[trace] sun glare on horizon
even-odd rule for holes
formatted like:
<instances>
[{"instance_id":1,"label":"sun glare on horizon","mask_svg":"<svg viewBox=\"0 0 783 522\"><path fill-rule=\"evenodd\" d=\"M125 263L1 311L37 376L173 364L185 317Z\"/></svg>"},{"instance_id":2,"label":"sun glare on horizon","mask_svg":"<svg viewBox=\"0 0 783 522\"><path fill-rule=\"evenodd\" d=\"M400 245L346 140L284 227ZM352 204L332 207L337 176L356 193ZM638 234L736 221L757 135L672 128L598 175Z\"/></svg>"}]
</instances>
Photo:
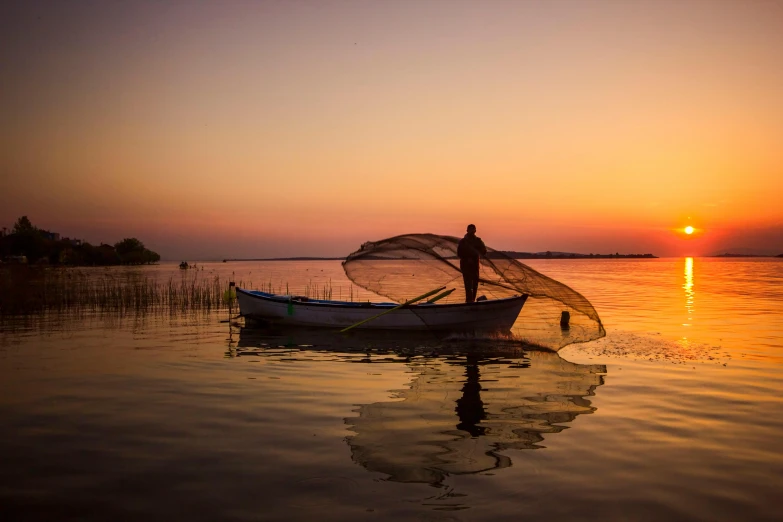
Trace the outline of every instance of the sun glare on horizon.
<instances>
[{"instance_id":1,"label":"sun glare on horizon","mask_svg":"<svg viewBox=\"0 0 783 522\"><path fill-rule=\"evenodd\" d=\"M686 226L683 230L685 233L685 234L689 235L693 234L695 230L694 227L690 226Z\"/></svg>"}]
</instances>

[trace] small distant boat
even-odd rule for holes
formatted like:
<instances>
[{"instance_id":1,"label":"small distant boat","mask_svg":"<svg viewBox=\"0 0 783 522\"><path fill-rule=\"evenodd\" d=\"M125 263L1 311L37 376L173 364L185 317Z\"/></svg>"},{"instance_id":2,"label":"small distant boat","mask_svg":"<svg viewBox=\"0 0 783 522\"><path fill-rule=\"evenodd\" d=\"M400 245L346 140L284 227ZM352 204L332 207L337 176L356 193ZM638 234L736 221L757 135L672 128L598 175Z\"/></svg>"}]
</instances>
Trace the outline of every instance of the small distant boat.
<instances>
[{"instance_id":1,"label":"small distant boat","mask_svg":"<svg viewBox=\"0 0 783 522\"><path fill-rule=\"evenodd\" d=\"M359 328L386 330L437 330L460 331L480 330L491 331L508 331L516 320L528 296L523 295L501 299L480 301L473 303L425 303L408 305L380 316L357 327ZM397 303L352 302L312 299L304 297L281 295L235 288L241 315L247 318L290 325L314 327L345 328L374 317L401 305Z\"/></svg>"},{"instance_id":2,"label":"small distant boat","mask_svg":"<svg viewBox=\"0 0 783 522\"><path fill-rule=\"evenodd\" d=\"M6 262L10 264L27 264L28 260L26 256L24 255L18 255L16 256L9 256L6 258Z\"/></svg>"},{"instance_id":3,"label":"small distant boat","mask_svg":"<svg viewBox=\"0 0 783 522\"><path fill-rule=\"evenodd\" d=\"M182 269L189 269L190 267L190 266L187 262L183 261L179 264L179 268Z\"/></svg>"}]
</instances>

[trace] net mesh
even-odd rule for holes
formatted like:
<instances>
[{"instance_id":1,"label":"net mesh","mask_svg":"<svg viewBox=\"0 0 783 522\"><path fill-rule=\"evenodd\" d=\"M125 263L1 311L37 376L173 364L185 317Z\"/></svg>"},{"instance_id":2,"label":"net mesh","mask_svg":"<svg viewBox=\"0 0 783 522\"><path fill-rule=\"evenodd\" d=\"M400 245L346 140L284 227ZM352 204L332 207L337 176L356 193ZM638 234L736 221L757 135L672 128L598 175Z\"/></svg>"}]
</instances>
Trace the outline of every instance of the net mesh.
<instances>
[{"instance_id":1,"label":"net mesh","mask_svg":"<svg viewBox=\"0 0 783 522\"><path fill-rule=\"evenodd\" d=\"M542 274L502 252L487 247L486 255L480 256L478 297L498 299L521 295L529 296L510 332L517 339L555 350L572 343L591 341L606 335L597 311L586 298L566 285ZM455 291L438 303L464 302L466 297L458 253L459 238L432 234L408 234L363 244L359 250L349 255L343 263L346 275L356 284L398 303L402 303L422 293L443 286ZM562 324L563 312L568 312L570 319L567 326Z\"/></svg>"}]
</instances>

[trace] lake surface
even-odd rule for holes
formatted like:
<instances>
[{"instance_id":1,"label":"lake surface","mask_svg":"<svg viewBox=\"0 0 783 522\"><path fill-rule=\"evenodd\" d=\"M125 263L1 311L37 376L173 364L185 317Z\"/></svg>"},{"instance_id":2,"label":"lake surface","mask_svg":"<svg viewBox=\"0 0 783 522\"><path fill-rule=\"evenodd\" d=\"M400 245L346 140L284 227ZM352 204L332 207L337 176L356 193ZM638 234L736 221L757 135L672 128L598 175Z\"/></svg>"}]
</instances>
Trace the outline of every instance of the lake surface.
<instances>
[{"instance_id":1,"label":"lake surface","mask_svg":"<svg viewBox=\"0 0 783 522\"><path fill-rule=\"evenodd\" d=\"M527 520L782 520L783 506L783 259L687 259L647 260L533 260L528 265L573 287L592 301L607 327L606 338L552 352L530 351L517 344L486 339L431 340L425 336L336 336L324 333L261 330L230 319L228 310L182 314L54 313L3 321L0 341L0 520ZM137 268L79 269L95 277L136 275L159 279L232 277L246 286L315 294L329 288L333 298L372 298L349 284L336 261L208 263L199 271L179 271L174 264Z\"/></svg>"}]
</instances>

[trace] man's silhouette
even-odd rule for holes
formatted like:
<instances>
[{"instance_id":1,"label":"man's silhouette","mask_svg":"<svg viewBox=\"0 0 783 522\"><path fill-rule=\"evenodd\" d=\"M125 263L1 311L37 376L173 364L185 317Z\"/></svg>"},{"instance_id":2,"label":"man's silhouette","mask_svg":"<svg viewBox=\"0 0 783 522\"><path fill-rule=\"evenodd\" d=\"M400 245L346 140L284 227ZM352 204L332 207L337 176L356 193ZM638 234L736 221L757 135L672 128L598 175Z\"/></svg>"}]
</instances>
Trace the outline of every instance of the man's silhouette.
<instances>
[{"instance_id":1,"label":"man's silhouette","mask_svg":"<svg viewBox=\"0 0 783 522\"><path fill-rule=\"evenodd\" d=\"M470 224L467 228L467 234L460 240L457 253L460 259L460 268L462 272L467 303L475 302L479 279L480 256L486 256L487 252L486 248L482 240L475 235L476 231L476 225Z\"/></svg>"}]
</instances>

